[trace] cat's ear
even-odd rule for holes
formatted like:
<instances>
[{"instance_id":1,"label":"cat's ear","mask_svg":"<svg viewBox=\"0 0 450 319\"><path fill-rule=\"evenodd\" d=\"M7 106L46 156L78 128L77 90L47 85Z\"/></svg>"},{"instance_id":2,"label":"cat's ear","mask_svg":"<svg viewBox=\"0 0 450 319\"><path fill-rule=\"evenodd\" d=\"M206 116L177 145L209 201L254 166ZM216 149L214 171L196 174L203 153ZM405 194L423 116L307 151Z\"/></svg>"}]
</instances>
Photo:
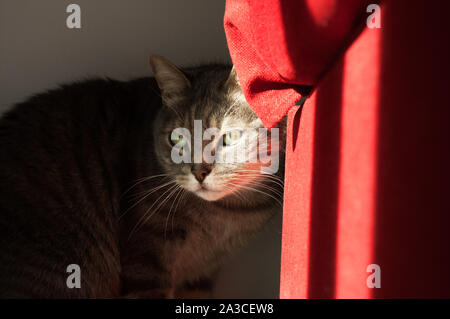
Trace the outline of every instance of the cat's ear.
<instances>
[{"instance_id":1,"label":"cat's ear","mask_svg":"<svg viewBox=\"0 0 450 319\"><path fill-rule=\"evenodd\" d=\"M241 87L240 86L239 80L234 66L233 66L227 79L225 83L225 87L230 91L240 91Z\"/></svg>"},{"instance_id":2,"label":"cat's ear","mask_svg":"<svg viewBox=\"0 0 450 319\"><path fill-rule=\"evenodd\" d=\"M157 55L152 55L150 58L150 64L154 73L157 83L161 91L163 101L169 104L179 99L182 95L186 93L190 87L190 82L183 72L176 67L173 63L162 57Z\"/></svg>"},{"instance_id":3,"label":"cat's ear","mask_svg":"<svg viewBox=\"0 0 450 319\"><path fill-rule=\"evenodd\" d=\"M233 100L241 102L246 102L244 94L241 88L237 74L235 70L234 66L233 66L226 81L225 82L224 87L227 93Z\"/></svg>"}]
</instances>

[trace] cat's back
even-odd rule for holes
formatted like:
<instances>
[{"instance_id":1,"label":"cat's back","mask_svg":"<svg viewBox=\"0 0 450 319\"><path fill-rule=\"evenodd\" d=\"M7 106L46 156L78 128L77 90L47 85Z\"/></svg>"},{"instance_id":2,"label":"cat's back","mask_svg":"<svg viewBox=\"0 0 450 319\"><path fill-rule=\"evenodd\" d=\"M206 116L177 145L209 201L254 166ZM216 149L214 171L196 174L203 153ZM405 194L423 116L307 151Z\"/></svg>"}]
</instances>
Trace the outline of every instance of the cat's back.
<instances>
[{"instance_id":1,"label":"cat's back","mask_svg":"<svg viewBox=\"0 0 450 319\"><path fill-rule=\"evenodd\" d=\"M116 221L117 207L113 199L118 189L115 171L118 160L117 156L130 118L130 107L135 101L130 86L120 82L108 80L93 80L66 86L34 97L16 106L0 118L0 297L47 297L78 296L113 296L118 294L120 289L119 276L120 269ZM66 283L67 267L72 264L79 265L82 272L81 288L69 289Z\"/></svg>"}]
</instances>

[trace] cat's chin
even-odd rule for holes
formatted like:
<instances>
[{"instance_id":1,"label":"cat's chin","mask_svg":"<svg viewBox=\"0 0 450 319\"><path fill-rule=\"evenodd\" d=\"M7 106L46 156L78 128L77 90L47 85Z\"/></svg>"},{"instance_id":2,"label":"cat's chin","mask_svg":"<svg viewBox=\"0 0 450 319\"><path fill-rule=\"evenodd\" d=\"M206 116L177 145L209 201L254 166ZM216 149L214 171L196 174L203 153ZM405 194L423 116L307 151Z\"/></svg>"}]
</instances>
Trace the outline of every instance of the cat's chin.
<instances>
[{"instance_id":1,"label":"cat's chin","mask_svg":"<svg viewBox=\"0 0 450 319\"><path fill-rule=\"evenodd\" d=\"M226 194L220 191L215 191L203 189L201 189L197 191L196 190L195 195L207 201L216 201L223 198Z\"/></svg>"}]
</instances>

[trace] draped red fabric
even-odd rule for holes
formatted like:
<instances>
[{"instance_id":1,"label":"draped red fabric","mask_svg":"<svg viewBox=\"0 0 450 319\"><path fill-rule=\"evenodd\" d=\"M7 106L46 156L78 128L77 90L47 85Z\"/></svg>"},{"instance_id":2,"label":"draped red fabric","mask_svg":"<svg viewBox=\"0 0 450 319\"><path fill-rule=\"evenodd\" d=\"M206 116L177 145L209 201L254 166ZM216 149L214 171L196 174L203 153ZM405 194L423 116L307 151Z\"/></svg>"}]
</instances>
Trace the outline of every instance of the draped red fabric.
<instances>
[{"instance_id":1,"label":"draped red fabric","mask_svg":"<svg viewBox=\"0 0 450 319\"><path fill-rule=\"evenodd\" d=\"M274 0L257 1L253 0L227 0L224 21L226 35L231 56L247 100L253 108L260 116L266 126L270 127L280 120L300 97L304 85L314 85L350 40L355 28L359 26L367 4L377 2L368 0L348 0L344 1L330 0L290 0L286 1Z\"/></svg>"},{"instance_id":2,"label":"draped red fabric","mask_svg":"<svg viewBox=\"0 0 450 319\"><path fill-rule=\"evenodd\" d=\"M427 2L423 0L386 0L381 3L381 28L366 28L367 6L377 1L289 0L227 0L224 23L230 53L247 100L268 128L288 113L280 298L355 298L450 297L450 202L448 198L450 175L450 111L447 94L450 83L450 35L446 14L450 8L450 2ZM303 95L308 94L308 85L314 90L302 107L293 105Z\"/></svg>"}]
</instances>

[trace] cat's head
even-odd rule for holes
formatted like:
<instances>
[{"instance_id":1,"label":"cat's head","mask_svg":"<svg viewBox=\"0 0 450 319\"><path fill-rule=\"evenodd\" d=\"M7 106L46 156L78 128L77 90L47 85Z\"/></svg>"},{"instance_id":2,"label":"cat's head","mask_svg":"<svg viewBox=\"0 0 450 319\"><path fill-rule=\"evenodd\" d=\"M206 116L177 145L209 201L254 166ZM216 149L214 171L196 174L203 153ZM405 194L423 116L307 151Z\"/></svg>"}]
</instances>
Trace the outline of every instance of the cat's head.
<instances>
[{"instance_id":1,"label":"cat's head","mask_svg":"<svg viewBox=\"0 0 450 319\"><path fill-rule=\"evenodd\" d=\"M226 65L211 65L181 70L161 56L152 56L150 62L160 89L163 106L155 124L155 150L158 159L164 170L177 185L207 201L215 201L232 197L246 199L250 199L250 195L267 194L267 198L278 198L278 190L267 184L281 182L277 175L280 163L279 154L281 132L277 134L278 128L272 131L265 130L261 121L247 104L234 69Z\"/></svg>"}]
</instances>

